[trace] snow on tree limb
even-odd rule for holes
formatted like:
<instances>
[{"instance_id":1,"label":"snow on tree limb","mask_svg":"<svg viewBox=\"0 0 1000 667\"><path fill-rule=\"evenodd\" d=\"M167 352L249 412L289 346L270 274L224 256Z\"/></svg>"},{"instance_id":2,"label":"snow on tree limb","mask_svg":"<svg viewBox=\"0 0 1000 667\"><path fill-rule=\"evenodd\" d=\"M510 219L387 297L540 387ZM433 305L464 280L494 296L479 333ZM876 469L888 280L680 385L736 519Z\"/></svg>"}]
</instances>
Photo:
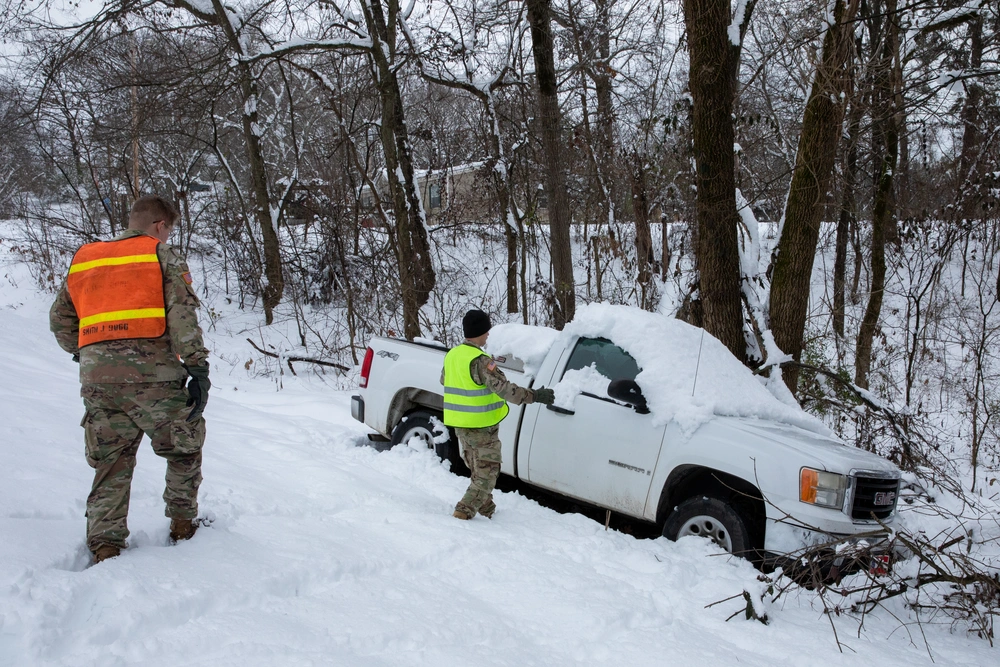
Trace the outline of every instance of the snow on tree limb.
<instances>
[{"instance_id":1,"label":"snow on tree limb","mask_svg":"<svg viewBox=\"0 0 1000 667\"><path fill-rule=\"evenodd\" d=\"M289 40L260 51L251 56L243 56L241 60L252 63L265 58L278 58L297 53L306 53L342 50L363 52L371 49L373 45L371 38L312 40L305 38Z\"/></svg>"}]
</instances>

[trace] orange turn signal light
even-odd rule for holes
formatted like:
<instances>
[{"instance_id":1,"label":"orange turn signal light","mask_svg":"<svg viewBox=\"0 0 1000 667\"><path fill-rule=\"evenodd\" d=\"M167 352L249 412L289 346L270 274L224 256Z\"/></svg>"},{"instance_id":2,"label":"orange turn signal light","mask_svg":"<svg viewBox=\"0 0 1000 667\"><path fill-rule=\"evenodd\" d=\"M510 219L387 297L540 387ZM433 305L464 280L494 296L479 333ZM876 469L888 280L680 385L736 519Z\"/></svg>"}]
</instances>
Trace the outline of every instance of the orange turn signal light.
<instances>
[{"instance_id":1,"label":"orange turn signal light","mask_svg":"<svg viewBox=\"0 0 1000 667\"><path fill-rule=\"evenodd\" d=\"M800 501L815 504L817 497L817 490L819 478L818 471L808 468L802 468L800 474Z\"/></svg>"}]
</instances>

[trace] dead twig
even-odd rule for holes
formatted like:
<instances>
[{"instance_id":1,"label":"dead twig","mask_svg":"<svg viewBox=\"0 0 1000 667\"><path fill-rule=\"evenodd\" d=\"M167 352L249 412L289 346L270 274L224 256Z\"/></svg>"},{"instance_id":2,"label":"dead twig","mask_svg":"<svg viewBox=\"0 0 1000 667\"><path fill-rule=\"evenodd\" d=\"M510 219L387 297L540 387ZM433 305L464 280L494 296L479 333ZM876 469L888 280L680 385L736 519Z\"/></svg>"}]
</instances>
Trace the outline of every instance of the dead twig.
<instances>
[{"instance_id":1,"label":"dead twig","mask_svg":"<svg viewBox=\"0 0 1000 667\"><path fill-rule=\"evenodd\" d=\"M323 360L306 357L294 356L283 356L279 354L260 348L252 339L246 338L247 342L249 342L254 349L268 357L279 359L285 358L290 371L293 375L297 375L292 364L294 362L304 362L334 368L343 373L349 372L349 368L341 364Z\"/></svg>"}]
</instances>

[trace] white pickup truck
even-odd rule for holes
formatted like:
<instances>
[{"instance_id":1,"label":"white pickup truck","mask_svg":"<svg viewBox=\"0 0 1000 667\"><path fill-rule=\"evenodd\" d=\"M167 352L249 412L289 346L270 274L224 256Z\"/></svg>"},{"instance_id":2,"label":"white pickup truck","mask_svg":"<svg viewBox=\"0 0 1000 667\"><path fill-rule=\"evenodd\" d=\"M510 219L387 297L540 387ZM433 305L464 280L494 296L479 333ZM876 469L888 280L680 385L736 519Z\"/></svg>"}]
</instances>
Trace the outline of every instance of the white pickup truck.
<instances>
[{"instance_id":1,"label":"white pickup truck","mask_svg":"<svg viewBox=\"0 0 1000 667\"><path fill-rule=\"evenodd\" d=\"M875 532L894 518L900 473L889 461L842 443L791 402L778 400L714 338L676 320L626 307L601 304L586 306L563 332L517 324L494 327L487 347L510 380L522 386L548 386L556 389L556 404L514 406L500 426L504 473L551 492L658 525L669 539L691 534L709 537L727 551L756 559L794 553L809 546ZM420 438L456 467L461 461L456 437L441 424L443 390L440 380L446 346L375 337L366 351L361 373L360 394L352 397L352 416L397 444Z\"/></svg>"}]
</instances>

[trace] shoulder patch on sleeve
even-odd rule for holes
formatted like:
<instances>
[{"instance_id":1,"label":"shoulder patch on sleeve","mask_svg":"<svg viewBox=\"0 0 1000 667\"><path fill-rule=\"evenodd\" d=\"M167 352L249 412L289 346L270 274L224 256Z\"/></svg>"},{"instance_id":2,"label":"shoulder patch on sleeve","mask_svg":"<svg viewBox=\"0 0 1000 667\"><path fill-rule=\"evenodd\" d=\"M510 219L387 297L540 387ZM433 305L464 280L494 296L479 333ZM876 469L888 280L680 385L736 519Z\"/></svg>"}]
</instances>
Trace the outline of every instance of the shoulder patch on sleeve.
<instances>
[{"instance_id":1,"label":"shoulder patch on sleeve","mask_svg":"<svg viewBox=\"0 0 1000 667\"><path fill-rule=\"evenodd\" d=\"M490 372L496 371L497 365L493 360L490 360L487 365L487 370Z\"/></svg>"},{"instance_id":2,"label":"shoulder patch on sleeve","mask_svg":"<svg viewBox=\"0 0 1000 667\"><path fill-rule=\"evenodd\" d=\"M182 278L187 285L192 285L193 281L192 277L190 272L186 272L182 274Z\"/></svg>"}]
</instances>

